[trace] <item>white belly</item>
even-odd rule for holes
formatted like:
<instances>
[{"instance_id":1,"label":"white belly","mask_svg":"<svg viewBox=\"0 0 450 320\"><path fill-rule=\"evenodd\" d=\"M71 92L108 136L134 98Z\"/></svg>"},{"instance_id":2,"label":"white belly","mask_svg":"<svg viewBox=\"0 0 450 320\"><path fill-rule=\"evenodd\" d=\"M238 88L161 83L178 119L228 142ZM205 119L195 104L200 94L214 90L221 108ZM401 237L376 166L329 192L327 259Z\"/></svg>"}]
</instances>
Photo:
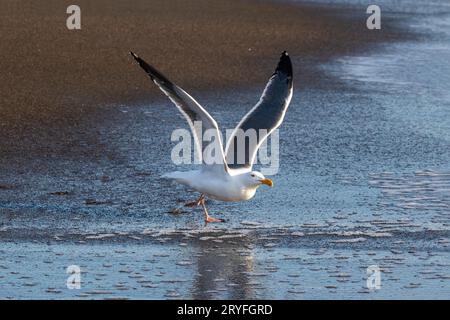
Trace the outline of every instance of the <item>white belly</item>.
<instances>
[{"instance_id":1,"label":"white belly","mask_svg":"<svg viewBox=\"0 0 450 320\"><path fill-rule=\"evenodd\" d=\"M174 172L167 175L165 177L173 179L196 190L197 191L205 194L209 197L217 200L226 201L242 201L251 199L255 195L256 187L250 187L250 188L243 186L235 176L218 177L210 172L205 172L198 170L194 171L180 172Z\"/></svg>"},{"instance_id":2,"label":"white belly","mask_svg":"<svg viewBox=\"0 0 450 320\"><path fill-rule=\"evenodd\" d=\"M257 188L248 189L240 188L242 189L225 190L222 188L202 188L202 190L199 189L200 192L204 193L211 198L218 200L225 201L242 201L252 199L255 194Z\"/></svg>"}]
</instances>

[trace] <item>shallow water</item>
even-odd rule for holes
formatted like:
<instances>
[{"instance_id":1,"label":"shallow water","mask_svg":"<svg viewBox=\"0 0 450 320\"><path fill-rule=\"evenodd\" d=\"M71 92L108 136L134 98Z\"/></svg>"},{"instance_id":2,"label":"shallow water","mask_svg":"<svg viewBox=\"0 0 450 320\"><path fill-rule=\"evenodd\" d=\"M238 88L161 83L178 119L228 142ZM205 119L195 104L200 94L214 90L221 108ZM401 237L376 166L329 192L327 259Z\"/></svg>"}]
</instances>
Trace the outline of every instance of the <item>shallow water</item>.
<instances>
[{"instance_id":1,"label":"shallow water","mask_svg":"<svg viewBox=\"0 0 450 320\"><path fill-rule=\"evenodd\" d=\"M170 160L172 129L188 127L169 101L131 106L105 106L98 109L105 121L93 119L90 128L98 134L95 143L81 147L105 150L94 158L76 154L71 157L39 159L24 156L18 159L3 160L0 184L0 260L0 298L275 298L286 299L309 298L448 298L450 294L450 119L450 36L447 32L450 19L448 7L443 5L428 15L413 15L408 19L409 29L429 35L420 40L386 45L363 55L341 57L320 67L331 76L318 88L303 89L298 83L293 100L280 133L280 172L274 177L275 189L260 188L253 200L243 203L208 203L212 214L228 219L226 224L203 226L201 210L184 208L182 204L196 196L159 178L162 173L178 169ZM236 92L193 93L224 128L231 128L258 99L260 91ZM82 289L67 290L67 265L79 265L82 270ZM381 290L368 290L366 268L375 264L381 268ZM171 213L174 208L180 208L182 213Z\"/></svg>"}]
</instances>

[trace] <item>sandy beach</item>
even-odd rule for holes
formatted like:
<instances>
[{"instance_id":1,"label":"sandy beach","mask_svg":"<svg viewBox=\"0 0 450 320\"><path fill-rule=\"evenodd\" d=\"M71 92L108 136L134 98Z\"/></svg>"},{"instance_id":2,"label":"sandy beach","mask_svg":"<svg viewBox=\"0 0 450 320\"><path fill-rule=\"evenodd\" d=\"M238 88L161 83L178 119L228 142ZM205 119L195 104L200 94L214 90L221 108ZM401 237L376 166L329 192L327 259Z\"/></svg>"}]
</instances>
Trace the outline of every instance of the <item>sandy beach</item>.
<instances>
[{"instance_id":1,"label":"sandy beach","mask_svg":"<svg viewBox=\"0 0 450 320\"><path fill-rule=\"evenodd\" d=\"M364 26L366 15L362 8L359 16L345 14L345 9L335 6L277 4L267 1L240 0L231 2L222 0L168 1L159 0L147 1L80 1L82 30L66 29L68 1L48 1L39 4L33 1L2 1L0 47L0 113L0 151L2 156L13 155L19 156L33 152L40 154L64 154L81 139L78 135L87 119L103 120L96 112L98 106L153 100L162 97L132 61L128 53L132 49L169 76L177 83L194 93L202 89L219 90L248 87L254 88L263 87L281 51L288 50L291 55L301 58L294 65L296 69L295 84L304 87L320 83L323 76L314 65L331 57L361 50L368 45L409 37L404 32L392 25L387 32L369 32ZM85 138L93 144L97 138L93 136ZM385 25L392 23L386 18Z\"/></svg>"}]
</instances>

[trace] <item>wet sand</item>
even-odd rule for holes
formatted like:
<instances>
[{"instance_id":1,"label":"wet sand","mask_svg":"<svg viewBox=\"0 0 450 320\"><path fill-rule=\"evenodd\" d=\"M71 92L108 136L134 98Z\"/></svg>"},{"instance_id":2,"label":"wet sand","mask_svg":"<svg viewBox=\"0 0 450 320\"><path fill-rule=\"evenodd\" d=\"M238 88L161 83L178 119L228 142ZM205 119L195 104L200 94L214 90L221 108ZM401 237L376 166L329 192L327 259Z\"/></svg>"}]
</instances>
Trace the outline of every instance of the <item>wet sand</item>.
<instances>
[{"instance_id":1,"label":"wet sand","mask_svg":"<svg viewBox=\"0 0 450 320\"><path fill-rule=\"evenodd\" d=\"M448 248L438 245L431 251L416 248L417 244L408 243L409 249L395 240L391 249L379 248L377 244L385 240L369 240L363 245L357 243L343 244L323 243L322 240L304 239L299 235L291 245L282 242L282 238L259 240L251 234L223 234L219 232L206 234L193 234L180 232L178 237L171 233L160 232L153 234L139 234L140 240L132 239L116 242L112 239L118 235L73 243L51 240L45 244L28 242L21 245L21 250L17 251L17 244L7 243L2 246L0 252L0 296L4 299L25 299L29 298L50 299L444 299L448 298L449 265ZM81 269L81 288L77 290L66 288L67 277L66 268L71 265L78 265ZM377 290L367 288L368 265L379 265L381 274L381 288ZM408 242L415 239L402 239Z\"/></svg>"},{"instance_id":2,"label":"wet sand","mask_svg":"<svg viewBox=\"0 0 450 320\"><path fill-rule=\"evenodd\" d=\"M138 101L150 101L162 97L130 58L128 51L133 50L168 75L187 90L195 93L203 89L214 91L243 87L262 88L270 75L281 51L288 50L292 56L298 57L294 64L296 85L303 87L320 84L324 76L316 67L317 62L341 54L355 53L370 45L397 39L404 39L409 36L387 18L382 21L389 31L370 32L364 27L366 18L365 9L350 12L340 7L284 4L276 4L266 1L241 0L232 2L223 0L169 1L158 0L146 1L80 1L82 30L71 31L66 28L67 3L58 1L35 2L1 0L0 72L0 157L13 156L61 156L76 152L85 153L84 148L75 148L81 144L97 145L85 155L95 156L102 147L98 145L98 135L84 132L92 119L97 123L103 121L104 114L98 111L98 107L113 104L129 104Z\"/></svg>"}]
</instances>

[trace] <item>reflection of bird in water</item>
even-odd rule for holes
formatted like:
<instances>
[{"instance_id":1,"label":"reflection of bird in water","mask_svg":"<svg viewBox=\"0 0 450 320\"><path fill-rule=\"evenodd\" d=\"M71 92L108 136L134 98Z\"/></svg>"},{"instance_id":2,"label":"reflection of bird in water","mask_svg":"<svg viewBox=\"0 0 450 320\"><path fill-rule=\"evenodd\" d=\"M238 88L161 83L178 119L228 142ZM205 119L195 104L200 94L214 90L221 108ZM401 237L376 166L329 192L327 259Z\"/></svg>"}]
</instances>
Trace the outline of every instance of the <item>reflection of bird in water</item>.
<instances>
[{"instance_id":1,"label":"reflection of bird in water","mask_svg":"<svg viewBox=\"0 0 450 320\"><path fill-rule=\"evenodd\" d=\"M208 299L217 298L220 293L222 288L227 288L226 293L228 296L223 298L230 299L250 299L255 298L255 293L250 285L250 279L248 273L253 271L253 256L251 250L245 248L245 241L239 241L239 243L231 245L224 243L218 243L216 248L211 247L211 243L205 242L201 242L198 247L199 251L197 263L197 275L194 280L193 299Z\"/></svg>"},{"instance_id":2,"label":"reflection of bird in water","mask_svg":"<svg viewBox=\"0 0 450 320\"><path fill-rule=\"evenodd\" d=\"M292 81L292 67L290 59L287 53L283 52L276 69L269 81L259 101L238 124L228 142L224 153L217 123L201 105L182 89L174 84L158 71L132 52L130 53L153 81L170 99L177 106L188 122L198 149L202 151L202 166L200 170L193 170L185 172L172 172L163 176L187 186L201 193L197 201L190 204L194 206L202 205L206 222L219 222L224 220L211 217L206 209L205 196L222 201L242 201L251 199L260 185L265 184L272 187L274 183L259 172L251 170L259 147L267 137L281 124L292 97L293 88ZM212 131L216 145L214 156L207 153L211 150L210 145L204 146L201 142L201 135L194 126L195 121L201 121L201 132ZM251 139L247 142L245 135L250 129L257 134L257 139ZM242 150L244 154L237 153Z\"/></svg>"}]
</instances>

